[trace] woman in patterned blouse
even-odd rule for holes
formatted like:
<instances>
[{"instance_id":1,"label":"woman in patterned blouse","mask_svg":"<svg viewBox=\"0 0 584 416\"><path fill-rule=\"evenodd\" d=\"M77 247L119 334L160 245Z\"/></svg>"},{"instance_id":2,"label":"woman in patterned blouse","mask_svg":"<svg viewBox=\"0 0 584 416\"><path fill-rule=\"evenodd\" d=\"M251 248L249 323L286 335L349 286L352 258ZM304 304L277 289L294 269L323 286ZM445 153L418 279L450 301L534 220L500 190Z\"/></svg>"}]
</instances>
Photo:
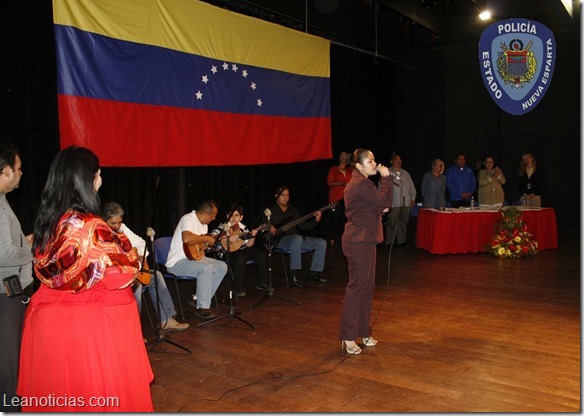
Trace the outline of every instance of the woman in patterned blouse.
<instances>
[{"instance_id":1,"label":"woman in patterned blouse","mask_svg":"<svg viewBox=\"0 0 584 416\"><path fill-rule=\"evenodd\" d=\"M143 341L136 302L130 287L140 266L126 236L116 234L99 215L100 204L97 192L102 183L98 158L87 148L72 146L60 151L51 165L35 223L33 248L35 272L42 284L33 296L26 312L20 360L20 373L17 393L21 396L22 411L37 412L97 411L134 412L153 411L149 384L153 376ZM66 399L47 403L26 399L34 397L53 397Z\"/></svg>"}]
</instances>

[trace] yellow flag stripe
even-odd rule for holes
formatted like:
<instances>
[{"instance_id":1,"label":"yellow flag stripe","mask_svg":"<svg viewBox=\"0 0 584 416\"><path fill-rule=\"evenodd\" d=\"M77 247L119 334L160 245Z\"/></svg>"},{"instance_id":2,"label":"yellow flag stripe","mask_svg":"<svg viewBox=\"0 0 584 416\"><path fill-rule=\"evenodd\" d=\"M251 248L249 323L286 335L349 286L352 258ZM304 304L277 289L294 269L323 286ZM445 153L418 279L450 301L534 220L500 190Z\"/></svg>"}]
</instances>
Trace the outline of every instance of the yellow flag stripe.
<instances>
[{"instance_id":1,"label":"yellow flag stripe","mask_svg":"<svg viewBox=\"0 0 584 416\"><path fill-rule=\"evenodd\" d=\"M195 0L53 0L54 24L76 27L82 30L118 39L157 46L217 59L288 72L300 75L330 77L330 41L257 19L235 13Z\"/></svg>"}]
</instances>

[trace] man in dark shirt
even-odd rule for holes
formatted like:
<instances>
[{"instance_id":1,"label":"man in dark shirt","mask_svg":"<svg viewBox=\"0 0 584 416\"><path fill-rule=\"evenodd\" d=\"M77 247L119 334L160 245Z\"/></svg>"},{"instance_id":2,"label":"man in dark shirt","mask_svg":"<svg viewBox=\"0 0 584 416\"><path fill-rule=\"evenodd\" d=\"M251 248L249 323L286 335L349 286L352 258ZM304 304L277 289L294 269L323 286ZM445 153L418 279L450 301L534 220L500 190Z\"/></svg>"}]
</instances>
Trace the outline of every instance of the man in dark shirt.
<instances>
[{"instance_id":1,"label":"man in dark shirt","mask_svg":"<svg viewBox=\"0 0 584 416\"><path fill-rule=\"evenodd\" d=\"M293 206L289 204L290 192L288 186L280 186L275 194L276 202L271 208L271 233L278 241L275 247L286 252L290 251L290 275L294 286L298 287L302 286L298 277L299 272L302 268L301 257L302 250L309 250L314 252L310 268L310 272L305 279L317 282L326 282L327 280L320 275L324 268L326 251L326 241L320 238L301 236L297 230L308 231L317 226L321 219L322 215L321 211L314 212L314 217L308 220L301 222L285 231L280 228L301 218L300 212Z\"/></svg>"}]
</instances>

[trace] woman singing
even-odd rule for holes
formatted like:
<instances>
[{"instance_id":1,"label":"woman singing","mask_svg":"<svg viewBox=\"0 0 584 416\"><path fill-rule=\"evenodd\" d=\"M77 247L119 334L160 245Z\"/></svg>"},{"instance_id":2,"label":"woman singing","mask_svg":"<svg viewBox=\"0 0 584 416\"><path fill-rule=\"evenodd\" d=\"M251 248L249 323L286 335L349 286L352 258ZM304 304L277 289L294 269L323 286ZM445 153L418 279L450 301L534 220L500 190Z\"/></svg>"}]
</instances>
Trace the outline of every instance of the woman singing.
<instances>
[{"instance_id":1,"label":"woman singing","mask_svg":"<svg viewBox=\"0 0 584 416\"><path fill-rule=\"evenodd\" d=\"M384 240L381 218L384 209L391 207L393 196L393 185L388 168L380 164L376 164L373 153L366 149L357 149L353 154L353 159L354 168L351 179L344 191L345 210L347 221L342 239L342 246L343 252L347 258L349 279L346 289L340 325L340 338L346 351L351 354L360 354L361 350L354 339L361 337L365 346L375 346L378 341L371 337L369 324L375 281L376 257L376 245ZM381 176L381 185L380 190L367 178L379 172Z\"/></svg>"}]
</instances>

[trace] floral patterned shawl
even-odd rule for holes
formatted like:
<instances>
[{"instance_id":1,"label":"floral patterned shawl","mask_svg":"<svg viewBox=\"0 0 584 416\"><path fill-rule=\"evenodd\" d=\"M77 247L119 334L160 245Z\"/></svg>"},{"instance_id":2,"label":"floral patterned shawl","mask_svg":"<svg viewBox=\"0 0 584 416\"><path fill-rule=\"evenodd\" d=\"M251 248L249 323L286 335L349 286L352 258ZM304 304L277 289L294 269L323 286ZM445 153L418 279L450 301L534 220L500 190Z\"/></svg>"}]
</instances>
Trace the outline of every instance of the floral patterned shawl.
<instances>
[{"instance_id":1,"label":"floral patterned shawl","mask_svg":"<svg viewBox=\"0 0 584 416\"><path fill-rule=\"evenodd\" d=\"M77 292L89 289L110 274L127 274L131 276L139 271L139 265L136 254L132 250L130 241L122 234L115 233L102 218L94 214L87 214L68 210L60 219L53 238L41 254L37 248L33 262L37 277L50 288Z\"/></svg>"}]
</instances>

